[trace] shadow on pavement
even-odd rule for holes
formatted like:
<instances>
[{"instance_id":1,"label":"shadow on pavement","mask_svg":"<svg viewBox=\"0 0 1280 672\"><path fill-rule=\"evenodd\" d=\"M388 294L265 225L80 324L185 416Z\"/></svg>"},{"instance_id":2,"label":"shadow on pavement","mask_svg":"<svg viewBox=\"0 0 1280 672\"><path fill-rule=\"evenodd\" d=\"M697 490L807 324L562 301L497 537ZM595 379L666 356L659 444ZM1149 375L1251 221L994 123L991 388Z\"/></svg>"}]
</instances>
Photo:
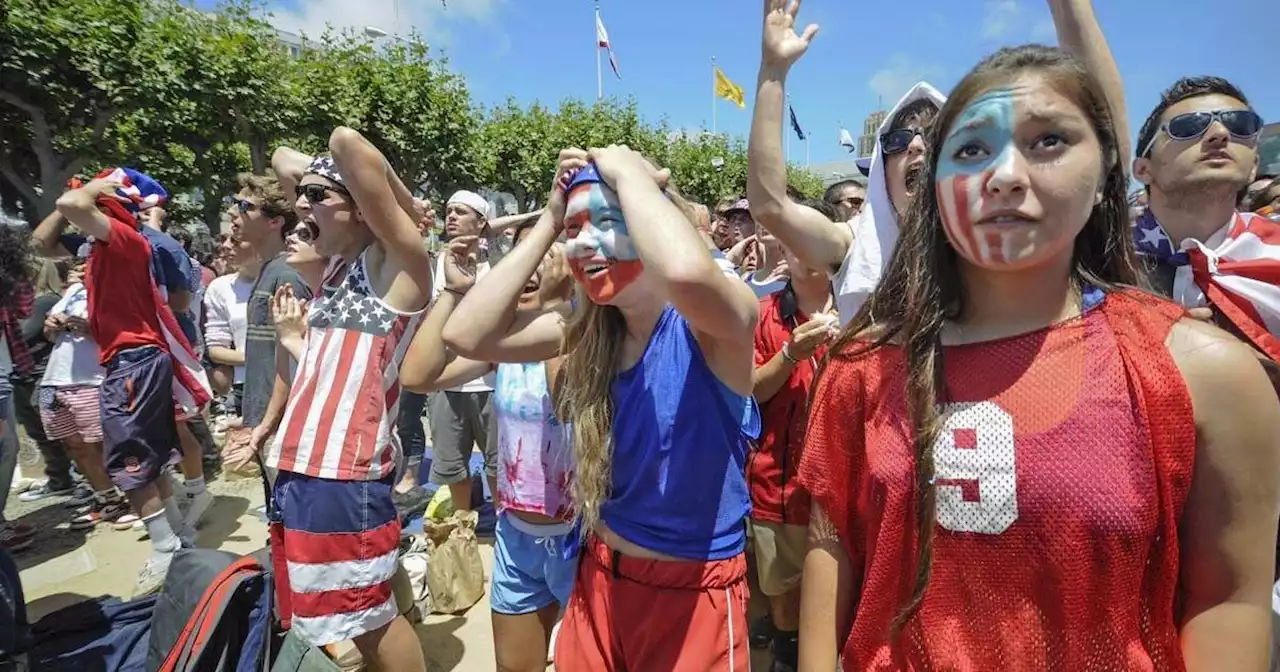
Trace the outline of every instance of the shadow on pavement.
<instances>
[{"instance_id":1,"label":"shadow on pavement","mask_svg":"<svg viewBox=\"0 0 1280 672\"><path fill-rule=\"evenodd\" d=\"M419 623L414 626L422 646L426 663L427 672L444 672L457 669L463 659L465 652L465 645L455 634L456 630L466 623L466 618L461 615L443 622L429 624Z\"/></svg>"}]
</instances>

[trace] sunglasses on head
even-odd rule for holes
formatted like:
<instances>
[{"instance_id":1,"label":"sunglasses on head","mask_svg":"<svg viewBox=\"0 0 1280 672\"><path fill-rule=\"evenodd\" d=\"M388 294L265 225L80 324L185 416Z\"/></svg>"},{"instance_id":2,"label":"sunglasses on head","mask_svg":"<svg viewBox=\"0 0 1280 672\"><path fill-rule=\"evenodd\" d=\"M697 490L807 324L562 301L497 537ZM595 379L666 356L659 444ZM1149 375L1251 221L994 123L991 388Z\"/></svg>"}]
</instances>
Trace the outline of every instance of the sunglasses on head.
<instances>
[{"instance_id":1,"label":"sunglasses on head","mask_svg":"<svg viewBox=\"0 0 1280 672\"><path fill-rule=\"evenodd\" d=\"M336 187L320 184L298 185L295 189L295 195L299 197L305 197L308 202L314 204L323 202L327 197L327 192L333 192L345 195L347 194L346 190Z\"/></svg>"},{"instance_id":2,"label":"sunglasses on head","mask_svg":"<svg viewBox=\"0 0 1280 672\"><path fill-rule=\"evenodd\" d=\"M881 149L883 155L887 156L903 152L907 149L917 135L924 137L925 129L917 128L903 128L890 131L885 133L880 136Z\"/></svg>"},{"instance_id":3,"label":"sunglasses on head","mask_svg":"<svg viewBox=\"0 0 1280 672\"><path fill-rule=\"evenodd\" d=\"M1255 138L1260 132L1263 124L1262 117L1252 110L1220 110L1185 113L1173 117L1163 124L1139 156L1148 156L1160 133L1164 133L1174 140L1183 141L1194 140L1204 135L1215 120L1220 121L1230 134L1237 139L1247 140Z\"/></svg>"}]
</instances>

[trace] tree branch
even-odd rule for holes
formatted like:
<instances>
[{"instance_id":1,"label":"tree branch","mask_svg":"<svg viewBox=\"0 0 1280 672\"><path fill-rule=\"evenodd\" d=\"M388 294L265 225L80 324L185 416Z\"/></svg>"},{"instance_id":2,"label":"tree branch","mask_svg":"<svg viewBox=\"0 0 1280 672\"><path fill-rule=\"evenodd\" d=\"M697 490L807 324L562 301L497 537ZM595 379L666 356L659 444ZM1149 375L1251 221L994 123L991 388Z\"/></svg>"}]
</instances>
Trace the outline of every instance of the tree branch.
<instances>
[{"instance_id":1,"label":"tree branch","mask_svg":"<svg viewBox=\"0 0 1280 672\"><path fill-rule=\"evenodd\" d=\"M0 174L16 188L29 203L36 204L39 202L39 197L34 188L18 175L11 162L7 152L0 152Z\"/></svg>"},{"instance_id":2,"label":"tree branch","mask_svg":"<svg viewBox=\"0 0 1280 672\"><path fill-rule=\"evenodd\" d=\"M38 107L29 103L12 93L0 90L0 100L8 103L13 106L26 112L33 117L41 112Z\"/></svg>"},{"instance_id":3,"label":"tree branch","mask_svg":"<svg viewBox=\"0 0 1280 672\"><path fill-rule=\"evenodd\" d=\"M111 108L106 108L98 111L95 117L92 134L92 142L96 144L101 141L105 133L106 128L114 115L114 110Z\"/></svg>"}]
</instances>

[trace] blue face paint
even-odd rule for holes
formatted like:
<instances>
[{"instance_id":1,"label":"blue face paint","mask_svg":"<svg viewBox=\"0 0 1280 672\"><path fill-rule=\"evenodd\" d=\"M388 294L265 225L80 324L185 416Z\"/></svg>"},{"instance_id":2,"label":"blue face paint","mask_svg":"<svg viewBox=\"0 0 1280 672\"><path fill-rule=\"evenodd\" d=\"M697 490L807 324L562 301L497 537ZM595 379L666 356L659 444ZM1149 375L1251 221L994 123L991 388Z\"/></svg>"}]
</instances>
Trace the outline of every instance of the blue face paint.
<instances>
[{"instance_id":1,"label":"blue face paint","mask_svg":"<svg viewBox=\"0 0 1280 672\"><path fill-rule=\"evenodd\" d=\"M1009 159L1015 149L1013 145L1014 127L1014 100L1011 90L997 89L983 95L968 106L952 125L953 130L942 145L937 168L937 181L959 174L970 174L981 173Z\"/></svg>"}]
</instances>

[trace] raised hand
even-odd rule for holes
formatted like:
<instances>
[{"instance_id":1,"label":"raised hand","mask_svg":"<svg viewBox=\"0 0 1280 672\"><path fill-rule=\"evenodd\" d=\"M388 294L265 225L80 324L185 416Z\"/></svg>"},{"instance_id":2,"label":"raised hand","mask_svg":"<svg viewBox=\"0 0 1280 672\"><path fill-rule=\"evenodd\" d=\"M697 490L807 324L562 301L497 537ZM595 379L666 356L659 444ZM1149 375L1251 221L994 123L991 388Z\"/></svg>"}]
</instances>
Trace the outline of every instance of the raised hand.
<instances>
[{"instance_id":1,"label":"raised hand","mask_svg":"<svg viewBox=\"0 0 1280 672\"><path fill-rule=\"evenodd\" d=\"M632 179L649 179L661 189L665 189L670 179L670 171L666 169L658 169L638 152L625 145L611 145L606 148L593 148L588 153L589 160L595 163L602 178L617 191L619 183Z\"/></svg>"},{"instance_id":2,"label":"raised hand","mask_svg":"<svg viewBox=\"0 0 1280 672\"><path fill-rule=\"evenodd\" d=\"M478 257L477 253L479 237L473 236L458 236L450 240L444 261L445 289L460 294L465 293L473 287L476 280Z\"/></svg>"},{"instance_id":3,"label":"raised hand","mask_svg":"<svg viewBox=\"0 0 1280 672\"><path fill-rule=\"evenodd\" d=\"M765 65L785 68L789 68L806 52L820 28L817 24L809 24L801 35L795 31L797 16L801 6L801 0L765 0L765 13L762 43L762 59Z\"/></svg>"},{"instance_id":4,"label":"raised hand","mask_svg":"<svg viewBox=\"0 0 1280 672\"><path fill-rule=\"evenodd\" d=\"M289 336L304 337L307 327L305 319L306 312L305 308L306 302L299 299L294 295L292 285L287 284L277 288L271 303L271 316L278 334L282 338Z\"/></svg>"}]
</instances>

